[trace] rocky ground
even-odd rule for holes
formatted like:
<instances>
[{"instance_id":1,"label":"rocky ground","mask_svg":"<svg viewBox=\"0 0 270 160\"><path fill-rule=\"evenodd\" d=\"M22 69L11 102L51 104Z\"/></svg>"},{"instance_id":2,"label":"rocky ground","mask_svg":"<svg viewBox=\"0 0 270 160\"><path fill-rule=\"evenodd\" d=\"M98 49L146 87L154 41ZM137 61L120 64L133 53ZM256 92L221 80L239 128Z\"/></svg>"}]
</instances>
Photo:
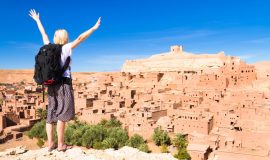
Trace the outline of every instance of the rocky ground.
<instances>
[{"instance_id":1,"label":"rocky ground","mask_svg":"<svg viewBox=\"0 0 270 160\"><path fill-rule=\"evenodd\" d=\"M128 147L126 146L118 150L111 149L101 150L96 150L92 149L86 150L82 150L81 148L75 147L66 151L67 152L59 152L56 150L49 152L47 151L47 147L41 149L33 150L28 150L23 146L19 146L19 147L8 149L3 152L0 152L0 160L12 159L13 160L63 160L61 159L70 160L90 160L88 159L95 160L143 160L141 159L150 160L176 160L171 154L163 153L148 153L142 152L134 148Z\"/></svg>"}]
</instances>

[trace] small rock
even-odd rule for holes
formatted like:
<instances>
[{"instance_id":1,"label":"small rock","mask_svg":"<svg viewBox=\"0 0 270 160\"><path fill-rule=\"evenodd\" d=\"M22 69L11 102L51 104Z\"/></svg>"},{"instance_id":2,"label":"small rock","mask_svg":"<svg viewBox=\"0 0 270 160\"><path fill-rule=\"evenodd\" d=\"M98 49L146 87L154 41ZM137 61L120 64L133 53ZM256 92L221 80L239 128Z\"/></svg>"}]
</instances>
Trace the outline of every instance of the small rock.
<instances>
[{"instance_id":1,"label":"small rock","mask_svg":"<svg viewBox=\"0 0 270 160\"><path fill-rule=\"evenodd\" d=\"M27 151L25 146L19 146L15 148L6 149L8 150L5 151L6 155L15 155L25 153Z\"/></svg>"}]
</instances>

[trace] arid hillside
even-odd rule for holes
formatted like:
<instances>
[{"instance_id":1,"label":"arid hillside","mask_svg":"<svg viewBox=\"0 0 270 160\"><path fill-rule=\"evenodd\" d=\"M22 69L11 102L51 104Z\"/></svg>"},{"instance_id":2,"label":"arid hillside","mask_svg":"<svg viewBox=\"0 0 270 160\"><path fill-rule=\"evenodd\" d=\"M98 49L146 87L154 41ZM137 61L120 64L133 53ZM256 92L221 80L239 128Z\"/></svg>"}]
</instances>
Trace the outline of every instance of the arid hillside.
<instances>
[{"instance_id":1,"label":"arid hillside","mask_svg":"<svg viewBox=\"0 0 270 160\"><path fill-rule=\"evenodd\" d=\"M16 83L24 81L27 82L34 82L33 79L34 71L29 69L15 70L1 70L0 68L0 83ZM264 61L266 62L258 62L253 64L255 67L257 75L260 78L267 78L264 76L270 76L270 62ZM88 81L89 81L89 76L95 73L96 74L95 72L74 72L73 74L72 72L73 79L77 81L78 83L82 83ZM104 72L100 72L100 74L104 74Z\"/></svg>"},{"instance_id":2,"label":"arid hillside","mask_svg":"<svg viewBox=\"0 0 270 160\"><path fill-rule=\"evenodd\" d=\"M31 69L27 70L0 70L0 83L13 83L25 81L28 82L32 82L33 74L33 70L29 70Z\"/></svg>"},{"instance_id":3,"label":"arid hillside","mask_svg":"<svg viewBox=\"0 0 270 160\"><path fill-rule=\"evenodd\" d=\"M25 69L19 70L1 70L0 68L0 83L16 83L24 81L25 82L34 82L33 80L34 70L30 70ZM88 76L94 73L92 72L74 72L76 73L72 73L73 79L77 80L79 82L83 82L87 81L87 77L90 77Z\"/></svg>"}]
</instances>

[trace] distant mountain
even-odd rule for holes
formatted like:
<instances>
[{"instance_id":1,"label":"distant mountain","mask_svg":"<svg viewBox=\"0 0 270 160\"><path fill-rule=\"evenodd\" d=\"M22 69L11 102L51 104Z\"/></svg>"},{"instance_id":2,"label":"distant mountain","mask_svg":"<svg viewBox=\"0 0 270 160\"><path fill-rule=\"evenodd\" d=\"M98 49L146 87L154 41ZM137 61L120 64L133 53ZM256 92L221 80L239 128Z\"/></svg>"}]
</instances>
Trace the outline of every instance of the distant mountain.
<instances>
[{"instance_id":1,"label":"distant mountain","mask_svg":"<svg viewBox=\"0 0 270 160\"><path fill-rule=\"evenodd\" d=\"M29 69L23 69L21 70L0 70L0 83L15 83L23 81L27 82L31 82L33 81L33 77L34 71Z\"/></svg>"}]
</instances>

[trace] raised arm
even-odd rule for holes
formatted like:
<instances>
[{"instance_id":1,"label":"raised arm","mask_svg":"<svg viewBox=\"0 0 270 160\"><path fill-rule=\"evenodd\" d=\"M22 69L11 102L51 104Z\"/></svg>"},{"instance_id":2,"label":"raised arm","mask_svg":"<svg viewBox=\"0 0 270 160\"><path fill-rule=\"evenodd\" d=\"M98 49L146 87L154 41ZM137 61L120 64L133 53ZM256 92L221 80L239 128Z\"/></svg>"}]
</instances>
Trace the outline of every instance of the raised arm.
<instances>
[{"instance_id":1,"label":"raised arm","mask_svg":"<svg viewBox=\"0 0 270 160\"><path fill-rule=\"evenodd\" d=\"M78 38L73 41L71 45L72 49L76 48L79 44L89 37L93 32L99 28L101 20L101 17L99 17L99 18L94 26L81 34L80 33L80 37L79 35Z\"/></svg>"},{"instance_id":2,"label":"raised arm","mask_svg":"<svg viewBox=\"0 0 270 160\"><path fill-rule=\"evenodd\" d=\"M44 44L48 44L49 43L49 39L41 22L39 18L39 13L35 13L37 12L33 9L32 8L29 12L29 16L33 18L36 22L39 30L42 36L43 42Z\"/></svg>"}]
</instances>

